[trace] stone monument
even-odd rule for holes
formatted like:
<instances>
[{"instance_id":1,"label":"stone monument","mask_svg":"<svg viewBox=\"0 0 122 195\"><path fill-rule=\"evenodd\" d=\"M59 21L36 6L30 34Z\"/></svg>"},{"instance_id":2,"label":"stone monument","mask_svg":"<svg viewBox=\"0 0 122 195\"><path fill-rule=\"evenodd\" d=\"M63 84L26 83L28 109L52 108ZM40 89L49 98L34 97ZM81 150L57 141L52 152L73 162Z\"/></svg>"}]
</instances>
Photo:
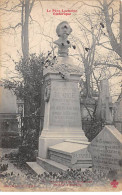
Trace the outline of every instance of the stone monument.
<instances>
[{"instance_id":1,"label":"stone monument","mask_svg":"<svg viewBox=\"0 0 122 195\"><path fill-rule=\"evenodd\" d=\"M114 104L114 124L117 129L122 133L122 89L121 87L121 92L117 100Z\"/></svg>"},{"instance_id":2,"label":"stone monument","mask_svg":"<svg viewBox=\"0 0 122 195\"><path fill-rule=\"evenodd\" d=\"M100 83L100 93L98 102L97 111L96 111L98 119L101 118L104 122L105 120L105 123L109 125L113 123L112 109L113 107L112 101L112 97L110 95L109 87L109 83L107 79L103 79Z\"/></svg>"},{"instance_id":3,"label":"stone monument","mask_svg":"<svg viewBox=\"0 0 122 195\"><path fill-rule=\"evenodd\" d=\"M65 21L60 23L57 27L56 31L59 38L58 40L54 42L58 47L58 54L57 61L53 67L49 67L45 68L44 72L45 88L44 101L45 99L45 106L44 123L42 132L39 138L39 149L38 153L37 162L41 166L48 171L54 171L65 170L69 167L81 167L81 164L84 164L83 167L85 167L85 163L88 168L91 164L91 159L90 155L87 150L88 141L82 129L80 107L80 98L78 86L78 83L82 73L79 67L75 65L72 58L68 56L68 49L71 45L69 40L68 42L68 37L72 30L69 24Z\"/></svg>"},{"instance_id":4,"label":"stone monument","mask_svg":"<svg viewBox=\"0 0 122 195\"><path fill-rule=\"evenodd\" d=\"M103 129L92 141L89 145L88 147L91 154L92 160L93 170L101 171L107 173L110 171L114 171L121 172L122 175L122 136L120 132L112 125L106 125Z\"/></svg>"}]
</instances>

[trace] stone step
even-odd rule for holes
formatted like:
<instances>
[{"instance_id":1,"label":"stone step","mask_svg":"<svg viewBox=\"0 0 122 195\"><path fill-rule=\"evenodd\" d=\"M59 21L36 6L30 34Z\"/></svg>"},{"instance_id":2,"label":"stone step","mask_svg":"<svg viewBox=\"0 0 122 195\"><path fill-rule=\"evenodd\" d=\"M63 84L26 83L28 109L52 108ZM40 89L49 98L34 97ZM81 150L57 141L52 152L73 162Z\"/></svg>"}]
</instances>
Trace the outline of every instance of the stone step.
<instances>
[{"instance_id":1,"label":"stone step","mask_svg":"<svg viewBox=\"0 0 122 195\"><path fill-rule=\"evenodd\" d=\"M79 144L88 145L91 143L87 141L83 141L77 140L68 139L64 141L66 142L75 143Z\"/></svg>"},{"instance_id":2,"label":"stone step","mask_svg":"<svg viewBox=\"0 0 122 195\"><path fill-rule=\"evenodd\" d=\"M68 166L65 166L61 164L56 162L49 159L43 159L39 157L37 157L37 161L38 165L39 165L48 172L65 172L68 168Z\"/></svg>"},{"instance_id":3,"label":"stone step","mask_svg":"<svg viewBox=\"0 0 122 195\"><path fill-rule=\"evenodd\" d=\"M63 152L55 151L54 151L50 149L48 151L48 155L49 159L53 160L54 161L62 164L69 167L71 162L72 156L64 153Z\"/></svg>"},{"instance_id":4,"label":"stone step","mask_svg":"<svg viewBox=\"0 0 122 195\"><path fill-rule=\"evenodd\" d=\"M83 143L76 140L73 141L72 139L71 141L69 140L65 141L60 143L49 147L49 150L57 151L62 153L63 151L63 153L69 155L73 155L71 154L87 147L89 145L84 144L84 141Z\"/></svg>"},{"instance_id":5,"label":"stone step","mask_svg":"<svg viewBox=\"0 0 122 195\"><path fill-rule=\"evenodd\" d=\"M48 172L40 166L37 162L26 162L26 163L36 174L40 175L44 173L44 172Z\"/></svg>"},{"instance_id":6,"label":"stone step","mask_svg":"<svg viewBox=\"0 0 122 195\"><path fill-rule=\"evenodd\" d=\"M69 167L70 168L89 168L92 164L92 162L90 154L87 149L89 143L85 142L82 143L81 141L72 140L68 140L61 143L57 144L53 146L50 146L48 150L48 158L58 163L60 163L64 165Z\"/></svg>"}]
</instances>

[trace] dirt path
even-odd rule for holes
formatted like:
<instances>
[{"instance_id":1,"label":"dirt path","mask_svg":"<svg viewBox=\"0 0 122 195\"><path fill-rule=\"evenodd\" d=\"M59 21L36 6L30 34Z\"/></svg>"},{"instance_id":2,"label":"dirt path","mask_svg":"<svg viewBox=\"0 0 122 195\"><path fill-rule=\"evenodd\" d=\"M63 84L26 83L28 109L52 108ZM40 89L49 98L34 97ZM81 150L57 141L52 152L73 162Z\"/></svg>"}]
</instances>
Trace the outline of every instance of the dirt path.
<instances>
[{"instance_id":1,"label":"dirt path","mask_svg":"<svg viewBox=\"0 0 122 195\"><path fill-rule=\"evenodd\" d=\"M9 173L11 174L13 171L15 175L20 175L21 177L25 177L26 175L19 169L15 166L14 167L13 163L11 163L8 159L4 158L2 159L2 162L0 163L4 164L8 164L8 170L4 172ZM12 148L6 149L7 148L3 149L5 148L0 148L0 154L2 154L2 158L3 157L6 155L4 154L8 154L12 152L17 152L18 149L10 149Z\"/></svg>"},{"instance_id":2,"label":"dirt path","mask_svg":"<svg viewBox=\"0 0 122 195\"><path fill-rule=\"evenodd\" d=\"M8 176L4 178L3 178L1 174L0 183L1 185L0 186L4 186L4 188L8 189L9 187L14 188L15 186L22 187L22 185L25 185L23 184L27 185L28 180L27 175L15 166L14 165L14 164L10 162L11 161L6 158L4 158L5 154L8 154L12 152L17 152L17 149L6 149L0 148L0 164L8 164L8 168L7 170L2 172L3 176L4 174L8 174Z\"/></svg>"},{"instance_id":3,"label":"dirt path","mask_svg":"<svg viewBox=\"0 0 122 195\"><path fill-rule=\"evenodd\" d=\"M39 191L43 189L45 185L39 182L38 180L38 176L34 175L31 169L27 170L23 170L23 168L21 172L21 167L17 168L18 167L14 166L14 163L10 162L11 161L7 158L4 158L5 154L16 153L17 151L17 149L6 149L0 148L0 164L8 164L8 169L5 171L1 173L0 178L0 191L20 191L18 192L25 191L35 191L35 189L39 188ZM4 177L1 175L6 175L6 174L8 175Z\"/></svg>"}]
</instances>

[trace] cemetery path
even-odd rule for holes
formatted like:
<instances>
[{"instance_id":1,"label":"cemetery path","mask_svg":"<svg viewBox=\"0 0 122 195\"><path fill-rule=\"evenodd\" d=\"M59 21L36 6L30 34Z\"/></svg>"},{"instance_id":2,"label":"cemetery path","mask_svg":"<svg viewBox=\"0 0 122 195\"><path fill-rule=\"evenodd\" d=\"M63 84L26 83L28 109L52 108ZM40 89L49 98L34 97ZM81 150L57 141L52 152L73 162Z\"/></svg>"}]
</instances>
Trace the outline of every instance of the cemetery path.
<instances>
[{"instance_id":1,"label":"cemetery path","mask_svg":"<svg viewBox=\"0 0 122 195\"><path fill-rule=\"evenodd\" d=\"M18 186L19 188L23 186L24 185L26 185L27 187L28 178L26 174L22 171L21 172L21 168L17 168L14 164L14 162L9 162L11 161L7 158L4 158L5 154L8 154L12 152L17 152L17 149L13 149L9 148L5 149L4 148L0 148L0 164L8 164L8 169L2 172L2 174L0 174L0 191L2 187L5 191L12 189L10 190L14 189L13 188ZM8 174L8 176L6 177L1 176L5 174Z\"/></svg>"},{"instance_id":2,"label":"cemetery path","mask_svg":"<svg viewBox=\"0 0 122 195\"><path fill-rule=\"evenodd\" d=\"M27 191L31 192L38 191L60 191L58 190L65 191L76 191L99 191L100 188L100 191L120 191L121 189L121 181L116 181L118 182L118 186L115 188L114 189L112 184L111 186L111 181L110 181L107 183L101 182L97 183L95 182L92 186L92 183L87 184L87 183L82 184L82 187L72 187L68 186L61 187L61 186L57 184L57 186L54 185L55 183L48 184L40 182L37 176L33 175L32 171L30 169L30 172L23 171L20 166L18 169L14 164L14 162L9 162L11 161L7 158L3 158L1 160L2 155L4 157L6 153L7 154L8 154L12 152L17 152L17 149L4 149L0 148L0 164L8 164L8 170L3 172L8 173L8 176L6 177L1 177L2 174L0 172L0 191L4 191L2 192L9 191L7 192L14 191L20 191L18 192Z\"/></svg>"},{"instance_id":3,"label":"cemetery path","mask_svg":"<svg viewBox=\"0 0 122 195\"><path fill-rule=\"evenodd\" d=\"M26 175L19 169L15 166L13 165L15 164L11 163L9 159L5 158L4 158L1 160L2 164L8 164L8 169L4 172L12 174L13 171L15 175L19 175L23 177ZM3 154L0 156L4 157L6 153L7 154L10 154L12 152L17 152L18 150L18 149L4 148L0 148L0 154Z\"/></svg>"},{"instance_id":4,"label":"cemetery path","mask_svg":"<svg viewBox=\"0 0 122 195\"><path fill-rule=\"evenodd\" d=\"M44 188L44 184L38 184L38 177L33 174L32 170L27 168L27 170L22 168L23 167L18 167L14 165L15 163L16 162L11 162L8 158L4 158L5 154L15 153L19 150L18 149L14 149L8 148L9 149L0 148L0 165L7 164L8 164L8 168L7 170L0 173L0 191L20 191L18 192L25 191L35 191L36 187L37 189L37 185L42 189ZM7 175L5 178L4 176L7 174Z\"/></svg>"}]
</instances>

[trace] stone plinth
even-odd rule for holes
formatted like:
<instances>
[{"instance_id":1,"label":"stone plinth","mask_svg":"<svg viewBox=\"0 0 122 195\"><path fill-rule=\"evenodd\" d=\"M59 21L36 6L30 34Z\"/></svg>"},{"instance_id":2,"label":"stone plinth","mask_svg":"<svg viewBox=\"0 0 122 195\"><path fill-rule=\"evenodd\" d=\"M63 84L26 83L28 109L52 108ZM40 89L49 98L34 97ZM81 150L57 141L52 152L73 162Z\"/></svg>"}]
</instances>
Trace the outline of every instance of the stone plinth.
<instances>
[{"instance_id":1,"label":"stone plinth","mask_svg":"<svg viewBox=\"0 0 122 195\"><path fill-rule=\"evenodd\" d=\"M48 147L59 143L65 141L63 140L69 139L85 141L87 142L87 138L86 138L82 129L81 121L80 104L80 100L78 86L78 82L80 78L81 74L74 74L76 73L71 74L67 80L63 79L59 73L59 72L55 73L51 72L46 72L45 75L45 110L44 121L44 125L41 136L40 135L39 142L39 157L43 158L47 158L47 153Z\"/></svg>"},{"instance_id":2,"label":"stone plinth","mask_svg":"<svg viewBox=\"0 0 122 195\"><path fill-rule=\"evenodd\" d=\"M113 126L112 125L108 125L104 127L104 128L92 141L89 145L88 148L92 158L93 170L101 171L107 173L110 171L115 171L119 172L122 171L122 136L118 130Z\"/></svg>"},{"instance_id":3,"label":"stone plinth","mask_svg":"<svg viewBox=\"0 0 122 195\"><path fill-rule=\"evenodd\" d=\"M55 145L54 146L50 146L48 152L48 158L54 161L74 169L79 168L88 168L92 166L91 156L87 149L89 143L87 142L78 141L72 140L67 140L63 142Z\"/></svg>"}]
</instances>

